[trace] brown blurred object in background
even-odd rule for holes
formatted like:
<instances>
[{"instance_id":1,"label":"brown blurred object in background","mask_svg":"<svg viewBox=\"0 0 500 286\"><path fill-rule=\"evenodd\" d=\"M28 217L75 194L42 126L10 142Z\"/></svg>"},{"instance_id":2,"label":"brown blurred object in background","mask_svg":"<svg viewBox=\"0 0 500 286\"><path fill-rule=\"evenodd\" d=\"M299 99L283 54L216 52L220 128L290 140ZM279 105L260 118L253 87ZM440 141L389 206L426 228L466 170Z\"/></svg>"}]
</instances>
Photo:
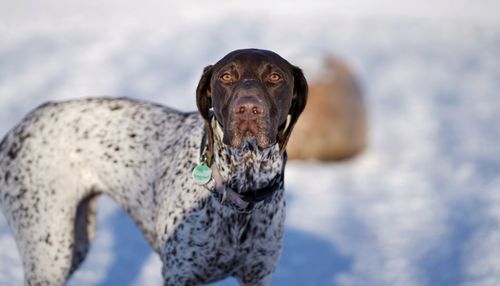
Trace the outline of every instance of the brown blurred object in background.
<instances>
[{"instance_id":1,"label":"brown blurred object in background","mask_svg":"<svg viewBox=\"0 0 500 286\"><path fill-rule=\"evenodd\" d=\"M348 159L358 154L365 148L367 139L367 132L366 113L360 87L354 75L342 60L336 57L331 56L325 59L325 65L319 78L310 80L308 102L292 134L287 150L290 159L317 160L327 161Z\"/></svg>"}]
</instances>

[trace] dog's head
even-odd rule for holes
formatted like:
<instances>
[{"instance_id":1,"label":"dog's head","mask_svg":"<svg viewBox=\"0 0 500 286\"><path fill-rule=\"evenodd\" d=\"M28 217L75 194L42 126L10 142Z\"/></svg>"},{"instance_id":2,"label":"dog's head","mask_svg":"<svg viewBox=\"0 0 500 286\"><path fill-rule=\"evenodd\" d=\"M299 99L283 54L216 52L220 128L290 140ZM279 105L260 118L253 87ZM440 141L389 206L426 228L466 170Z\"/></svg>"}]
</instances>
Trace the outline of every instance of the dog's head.
<instances>
[{"instance_id":1,"label":"dog's head","mask_svg":"<svg viewBox=\"0 0 500 286\"><path fill-rule=\"evenodd\" d=\"M212 108L216 119L223 129L223 143L233 148L241 148L245 142L255 142L260 149L265 149L279 143L280 153L284 151L292 130L299 116L305 107L307 99L307 83L301 69L292 65L277 54L271 51L254 49L244 49L231 52L216 63L205 68L197 89L197 106L202 117L206 120L210 136L214 136L210 121L210 109Z\"/></svg>"}]
</instances>

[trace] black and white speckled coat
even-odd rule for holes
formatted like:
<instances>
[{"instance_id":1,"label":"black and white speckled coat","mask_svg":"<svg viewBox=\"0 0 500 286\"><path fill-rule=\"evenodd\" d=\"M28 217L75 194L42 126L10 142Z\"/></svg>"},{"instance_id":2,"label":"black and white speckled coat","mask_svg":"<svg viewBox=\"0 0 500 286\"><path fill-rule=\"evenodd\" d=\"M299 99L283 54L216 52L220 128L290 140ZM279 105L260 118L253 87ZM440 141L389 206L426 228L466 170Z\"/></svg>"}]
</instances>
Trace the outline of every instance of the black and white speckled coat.
<instances>
[{"instance_id":1,"label":"black and white speckled coat","mask_svg":"<svg viewBox=\"0 0 500 286\"><path fill-rule=\"evenodd\" d=\"M210 137L209 148L225 185L241 194L264 187L282 171L285 160L277 139L271 138L267 147L261 149L261 142L249 137L257 137L260 131L246 130L240 134L236 127L231 144L224 143L229 124L220 124L226 114L219 115L216 104L209 103L215 110L216 118L204 117L204 77L208 84L211 100L217 100L213 92L219 78L216 65L206 69L198 90L198 105L201 113L185 113L152 103L123 99L101 98L47 103L31 112L21 123L11 130L0 144L0 206L14 234L24 267L26 285L62 285L84 259L95 232L95 202L100 193L110 195L135 221L152 247L160 255L163 265L164 285L198 285L234 275L242 285L266 285L279 257L283 232L285 202L282 186L266 201L256 203L251 212L242 212L229 202L222 204L213 191L213 181L206 186L196 185L191 178L192 169L200 162L200 148L207 129ZM251 60L263 53L274 53L258 50L240 50L240 54L257 54ZM225 62L246 62L233 57ZM259 57L260 61L266 63L269 59ZM243 136L238 143L234 137ZM282 66L279 72L288 73Z\"/></svg>"}]
</instances>

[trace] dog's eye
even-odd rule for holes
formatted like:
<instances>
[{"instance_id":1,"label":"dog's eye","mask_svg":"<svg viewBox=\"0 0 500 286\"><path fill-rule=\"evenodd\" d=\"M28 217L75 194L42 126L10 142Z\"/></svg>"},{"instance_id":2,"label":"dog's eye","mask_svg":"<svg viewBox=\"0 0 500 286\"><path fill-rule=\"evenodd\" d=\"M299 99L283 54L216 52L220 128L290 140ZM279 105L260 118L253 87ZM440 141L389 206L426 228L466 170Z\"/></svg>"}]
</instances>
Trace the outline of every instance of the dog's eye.
<instances>
[{"instance_id":1,"label":"dog's eye","mask_svg":"<svg viewBox=\"0 0 500 286\"><path fill-rule=\"evenodd\" d=\"M224 73L219 77L223 82L228 83L229 83L233 81L233 76L229 73Z\"/></svg>"},{"instance_id":2,"label":"dog's eye","mask_svg":"<svg viewBox=\"0 0 500 286\"><path fill-rule=\"evenodd\" d=\"M276 73L272 73L268 76L268 80L271 82L276 83L280 81L281 81L282 77L278 74Z\"/></svg>"}]
</instances>

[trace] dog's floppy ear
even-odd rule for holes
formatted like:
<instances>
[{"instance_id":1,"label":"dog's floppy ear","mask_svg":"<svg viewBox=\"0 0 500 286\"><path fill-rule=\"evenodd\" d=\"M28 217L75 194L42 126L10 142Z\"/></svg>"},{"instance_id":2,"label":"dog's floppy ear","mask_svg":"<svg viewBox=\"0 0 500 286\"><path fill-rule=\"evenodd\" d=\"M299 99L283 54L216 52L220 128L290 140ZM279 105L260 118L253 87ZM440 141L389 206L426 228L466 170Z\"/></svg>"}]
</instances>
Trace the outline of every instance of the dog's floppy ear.
<instances>
[{"instance_id":1,"label":"dog's floppy ear","mask_svg":"<svg viewBox=\"0 0 500 286\"><path fill-rule=\"evenodd\" d=\"M294 126L306 105L308 94L308 87L307 82L305 78L301 69L293 65L292 71L294 79L293 93L292 102L289 112L290 118L288 125L284 129L278 136L278 141L281 155L285 152L286 146Z\"/></svg>"},{"instance_id":2,"label":"dog's floppy ear","mask_svg":"<svg viewBox=\"0 0 500 286\"><path fill-rule=\"evenodd\" d=\"M204 68L203 73L197 87L196 92L196 102L198 110L205 121L207 129L207 135L208 141L206 153L208 166L210 166L212 162L213 152L213 130L211 124L210 114L210 110L212 106L211 87L210 86L213 69L212 64Z\"/></svg>"},{"instance_id":3,"label":"dog's floppy ear","mask_svg":"<svg viewBox=\"0 0 500 286\"><path fill-rule=\"evenodd\" d=\"M197 107L200 113L204 119L208 122L210 121L209 115L209 111L212 106L211 93L210 83L212 75L213 68L214 67L210 65L204 68L203 73L199 82L196 91L196 101Z\"/></svg>"}]
</instances>

